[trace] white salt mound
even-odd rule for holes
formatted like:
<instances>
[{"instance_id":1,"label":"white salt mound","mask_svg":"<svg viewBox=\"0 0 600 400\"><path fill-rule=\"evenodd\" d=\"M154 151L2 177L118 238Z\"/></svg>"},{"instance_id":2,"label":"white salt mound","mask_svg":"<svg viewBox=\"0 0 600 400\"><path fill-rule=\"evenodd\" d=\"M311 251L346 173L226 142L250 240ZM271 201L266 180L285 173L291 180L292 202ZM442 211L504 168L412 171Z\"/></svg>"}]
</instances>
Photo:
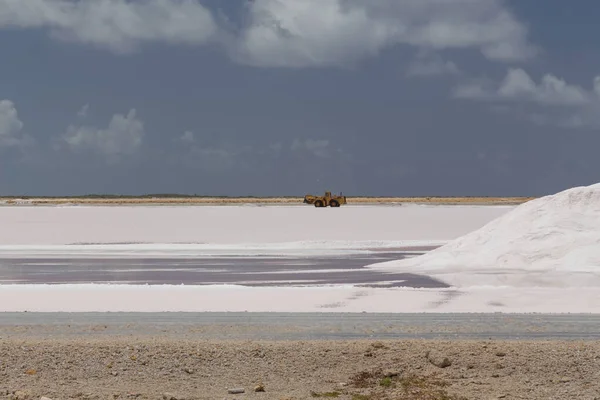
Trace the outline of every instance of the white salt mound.
<instances>
[{"instance_id":1,"label":"white salt mound","mask_svg":"<svg viewBox=\"0 0 600 400\"><path fill-rule=\"evenodd\" d=\"M520 205L509 212L478 229L422 256L404 260L375 264L370 268L408 272L421 273L434 276L451 285L460 287L492 285L497 286L562 287L587 286L600 287L600 183L585 187L576 187L552 195L539 198Z\"/></svg>"}]
</instances>

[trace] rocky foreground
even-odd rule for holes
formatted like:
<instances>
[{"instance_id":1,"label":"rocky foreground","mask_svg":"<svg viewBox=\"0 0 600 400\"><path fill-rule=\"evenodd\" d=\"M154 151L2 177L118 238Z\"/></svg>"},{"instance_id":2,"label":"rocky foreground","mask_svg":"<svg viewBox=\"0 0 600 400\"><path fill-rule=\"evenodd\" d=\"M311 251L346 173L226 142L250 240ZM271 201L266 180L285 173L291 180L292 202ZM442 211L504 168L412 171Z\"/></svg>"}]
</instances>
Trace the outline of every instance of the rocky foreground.
<instances>
[{"instance_id":1,"label":"rocky foreground","mask_svg":"<svg viewBox=\"0 0 600 400\"><path fill-rule=\"evenodd\" d=\"M377 399L439 400L464 399L600 399L600 342L582 341L533 341L529 342L404 340L384 341L222 341L135 337L121 338L76 338L26 339L10 338L0 339L0 398L15 399L38 399L44 396L53 400L70 398L87 399L232 399L239 398L290 399L333 398L358 400Z\"/></svg>"}]
</instances>

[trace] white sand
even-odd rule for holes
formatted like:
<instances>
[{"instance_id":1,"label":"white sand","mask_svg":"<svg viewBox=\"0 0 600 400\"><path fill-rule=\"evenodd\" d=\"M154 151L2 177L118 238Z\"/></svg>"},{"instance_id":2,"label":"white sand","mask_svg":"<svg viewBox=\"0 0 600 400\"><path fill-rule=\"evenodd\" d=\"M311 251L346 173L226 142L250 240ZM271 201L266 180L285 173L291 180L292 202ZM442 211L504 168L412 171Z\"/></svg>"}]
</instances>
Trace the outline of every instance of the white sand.
<instances>
[{"instance_id":1,"label":"white sand","mask_svg":"<svg viewBox=\"0 0 600 400\"><path fill-rule=\"evenodd\" d=\"M474 231L422 256L410 259L376 264L370 267L375 269L422 273L436 277L448 283L462 288L485 285L519 287L595 287L600 289L600 184L590 186L572 188L553 195L540 198L521 205L479 229Z\"/></svg>"}]
</instances>

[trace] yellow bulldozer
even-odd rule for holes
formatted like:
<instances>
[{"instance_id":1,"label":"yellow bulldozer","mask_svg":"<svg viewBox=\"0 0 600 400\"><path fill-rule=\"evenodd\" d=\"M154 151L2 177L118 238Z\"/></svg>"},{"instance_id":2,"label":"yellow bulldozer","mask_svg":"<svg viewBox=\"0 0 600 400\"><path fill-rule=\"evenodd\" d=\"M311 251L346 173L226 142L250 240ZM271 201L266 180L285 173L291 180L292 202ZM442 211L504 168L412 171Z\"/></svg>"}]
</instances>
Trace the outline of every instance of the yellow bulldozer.
<instances>
[{"instance_id":1,"label":"yellow bulldozer","mask_svg":"<svg viewBox=\"0 0 600 400\"><path fill-rule=\"evenodd\" d=\"M316 196L308 194L304 196L304 203L308 204L312 204L316 207L328 207L326 206L335 207L339 207L343 204L347 204L346 196L341 193L338 195L333 195L328 191L322 196Z\"/></svg>"}]
</instances>

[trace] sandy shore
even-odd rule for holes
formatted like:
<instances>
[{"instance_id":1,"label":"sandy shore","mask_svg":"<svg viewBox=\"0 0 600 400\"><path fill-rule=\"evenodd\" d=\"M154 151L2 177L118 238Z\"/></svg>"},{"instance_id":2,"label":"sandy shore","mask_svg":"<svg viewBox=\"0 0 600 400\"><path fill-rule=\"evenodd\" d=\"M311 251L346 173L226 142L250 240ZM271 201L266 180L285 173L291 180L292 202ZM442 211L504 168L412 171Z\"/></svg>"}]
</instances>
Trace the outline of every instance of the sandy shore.
<instances>
[{"instance_id":1,"label":"sandy shore","mask_svg":"<svg viewBox=\"0 0 600 400\"><path fill-rule=\"evenodd\" d=\"M138 336L120 337L51 337L44 339L12 337L0 339L0 398L23 399L47 396L53 399L214 399L237 398L289 399L329 398L352 399L429 399L594 399L600 392L600 341L532 341L528 342L500 341L368 340L345 341L227 341ZM244 394L229 394L228 389L244 388ZM254 392L258 386L265 391Z\"/></svg>"}]
</instances>

